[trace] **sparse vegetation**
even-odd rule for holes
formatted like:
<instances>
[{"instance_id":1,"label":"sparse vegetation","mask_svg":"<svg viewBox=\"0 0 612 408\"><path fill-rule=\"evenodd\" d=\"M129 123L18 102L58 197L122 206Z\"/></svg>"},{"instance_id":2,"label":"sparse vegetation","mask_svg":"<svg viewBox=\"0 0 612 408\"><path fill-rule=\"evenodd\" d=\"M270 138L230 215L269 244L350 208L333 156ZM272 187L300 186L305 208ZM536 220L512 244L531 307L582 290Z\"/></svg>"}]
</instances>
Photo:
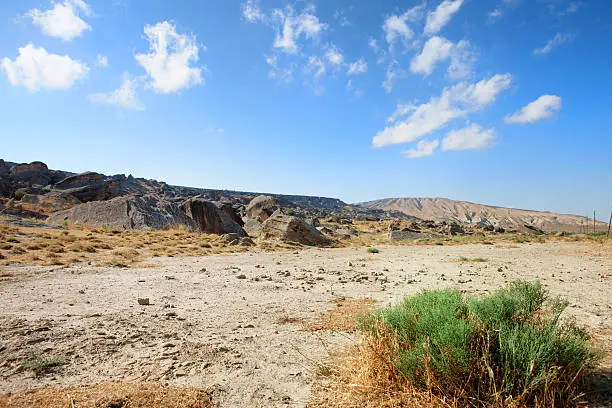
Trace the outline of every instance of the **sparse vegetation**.
<instances>
[{"instance_id":1,"label":"sparse vegetation","mask_svg":"<svg viewBox=\"0 0 612 408\"><path fill-rule=\"evenodd\" d=\"M63 407L95 408L104 407L108 408L117 407L164 408L205 408L213 405L211 400L215 390L209 390L197 388L177 387L170 387L157 384L143 383L109 382L100 384L67 388L48 387L15 394L0 395L0 406L10 408L19 408L23 407L34 408Z\"/></svg>"},{"instance_id":2,"label":"sparse vegetation","mask_svg":"<svg viewBox=\"0 0 612 408\"><path fill-rule=\"evenodd\" d=\"M404 300L400 305L369 314L360 320L360 329L365 338L351 369L354 393L364 389L379 394L387 401L414 401L420 395L432 396L450 406L536 406L538 407L579 405L581 388L585 379L598 360L599 354L591 348L586 331L572 323L563 322L559 317L567 306L566 302L549 296L540 284L518 281L486 297L465 296L454 290L429 291Z\"/></svg>"},{"instance_id":3,"label":"sparse vegetation","mask_svg":"<svg viewBox=\"0 0 612 408\"><path fill-rule=\"evenodd\" d=\"M20 201L27 193L23 190L21 189L19 189L15 191L14 196L15 200Z\"/></svg>"},{"instance_id":4,"label":"sparse vegetation","mask_svg":"<svg viewBox=\"0 0 612 408\"><path fill-rule=\"evenodd\" d=\"M377 248L373 247L369 247L367 250L368 254L369 253L375 254L380 252L379 251Z\"/></svg>"},{"instance_id":5,"label":"sparse vegetation","mask_svg":"<svg viewBox=\"0 0 612 408\"><path fill-rule=\"evenodd\" d=\"M21 368L24 370L29 370L33 372L36 376L41 376L53 372L57 368L68 363L64 357L54 356L46 356L39 353L33 353L31 357L21 362Z\"/></svg>"},{"instance_id":6,"label":"sparse vegetation","mask_svg":"<svg viewBox=\"0 0 612 408\"><path fill-rule=\"evenodd\" d=\"M478 257L469 258L467 257L461 256L459 259L460 262L486 262L487 260L486 258Z\"/></svg>"}]
</instances>

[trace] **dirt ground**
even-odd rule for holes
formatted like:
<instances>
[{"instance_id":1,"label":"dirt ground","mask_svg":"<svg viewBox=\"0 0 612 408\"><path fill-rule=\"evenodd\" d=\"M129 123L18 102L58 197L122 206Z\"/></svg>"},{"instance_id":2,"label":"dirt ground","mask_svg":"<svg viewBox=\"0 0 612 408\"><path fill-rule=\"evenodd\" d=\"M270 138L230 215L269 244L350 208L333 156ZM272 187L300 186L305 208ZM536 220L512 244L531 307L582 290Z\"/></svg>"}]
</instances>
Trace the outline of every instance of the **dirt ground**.
<instances>
[{"instance_id":1,"label":"dirt ground","mask_svg":"<svg viewBox=\"0 0 612 408\"><path fill-rule=\"evenodd\" d=\"M272 252L251 252L193 257L155 257L146 261L156 267L138 268L98 267L84 263L59 266L0 265L0 394L13 393L44 386L69 386L114 381L133 381L215 389L216 401L221 407L297 407L307 405L318 368L334 353L357 340L351 331L313 330L326 328L319 318L325 312L343 307L341 299L373 299L375 307L384 307L425 289L452 287L473 293L487 293L515 279L539 280L554 294L570 300L569 314L588 327L602 347L609 351L604 363L608 373L612 367L612 245L586 242L550 242L546 243L498 243L494 245L475 244L452 246L379 246L375 255L364 248L307 249Z\"/></svg>"}]
</instances>

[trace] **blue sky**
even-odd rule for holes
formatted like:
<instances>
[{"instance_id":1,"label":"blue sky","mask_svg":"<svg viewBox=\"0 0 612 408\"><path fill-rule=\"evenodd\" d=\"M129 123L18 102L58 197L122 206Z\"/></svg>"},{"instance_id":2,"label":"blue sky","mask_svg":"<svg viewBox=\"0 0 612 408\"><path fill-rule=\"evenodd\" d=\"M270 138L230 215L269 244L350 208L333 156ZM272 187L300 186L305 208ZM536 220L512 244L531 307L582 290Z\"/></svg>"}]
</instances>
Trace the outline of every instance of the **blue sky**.
<instances>
[{"instance_id":1,"label":"blue sky","mask_svg":"<svg viewBox=\"0 0 612 408\"><path fill-rule=\"evenodd\" d=\"M612 202L612 107L609 94L612 89L612 1L531 0L357 1L261 1L22 0L2 2L0 17L0 157L16 162L45 161L51 168L131 174L189 186L339 197L348 202L400 196L438 196L489 204L583 214L598 210L599 218L606 219Z\"/></svg>"}]
</instances>

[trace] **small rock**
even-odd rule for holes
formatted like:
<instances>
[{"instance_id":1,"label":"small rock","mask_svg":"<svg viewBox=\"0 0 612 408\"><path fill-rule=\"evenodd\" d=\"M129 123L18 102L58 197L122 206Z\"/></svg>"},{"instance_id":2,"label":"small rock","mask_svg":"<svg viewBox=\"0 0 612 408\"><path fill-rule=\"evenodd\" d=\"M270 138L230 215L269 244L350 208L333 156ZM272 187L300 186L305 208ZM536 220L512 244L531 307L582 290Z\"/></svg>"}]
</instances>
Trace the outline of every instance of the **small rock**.
<instances>
[{"instance_id":1,"label":"small rock","mask_svg":"<svg viewBox=\"0 0 612 408\"><path fill-rule=\"evenodd\" d=\"M246 275L242 274L238 275L237 274L237 279L246 279Z\"/></svg>"},{"instance_id":2,"label":"small rock","mask_svg":"<svg viewBox=\"0 0 612 408\"><path fill-rule=\"evenodd\" d=\"M141 305L150 305L150 301L149 298L138 298L138 304Z\"/></svg>"}]
</instances>

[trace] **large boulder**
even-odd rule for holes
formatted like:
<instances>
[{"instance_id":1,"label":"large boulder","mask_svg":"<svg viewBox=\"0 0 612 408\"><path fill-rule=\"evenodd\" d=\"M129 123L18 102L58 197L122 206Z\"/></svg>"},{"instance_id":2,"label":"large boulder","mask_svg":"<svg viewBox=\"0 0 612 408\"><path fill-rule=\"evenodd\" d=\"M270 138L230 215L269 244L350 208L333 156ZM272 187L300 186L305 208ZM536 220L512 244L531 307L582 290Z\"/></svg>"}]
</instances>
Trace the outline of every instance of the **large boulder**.
<instances>
[{"instance_id":1,"label":"large boulder","mask_svg":"<svg viewBox=\"0 0 612 408\"><path fill-rule=\"evenodd\" d=\"M247 206L246 211L247 217L251 220L257 220L258 222L262 223L274 213L279 207L277 201L273 197L261 195L252 199Z\"/></svg>"},{"instance_id":2,"label":"large boulder","mask_svg":"<svg viewBox=\"0 0 612 408\"><path fill-rule=\"evenodd\" d=\"M35 211L45 214L49 214L71 208L82 203L81 201L72 195L53 190L46 194L26 194L21 199L21 203L29 205Z\"/></svg>"},{"instance_id":3,"label":"large boulder","mask_svg":"<svg viewBox=\"0 0 612 408\"><path fill-rule=\"evenodd\" d=\"M80 174L72 175L65 178L53 186L54 190L57 190L73 196L82 202L97 201L107 200L119 196L117 195L112 195L106 182L106 177L101 174L93 172L86 172Z\"/></svg>"},{"instance_id":4,"label":"large boulder","mask_svg":"<svg viewBox=\"0 0 612 408\"><path fill-rule=\"evenodd\" d=\"M299 217L284 214L279 209L263 222L261 229L261 237L264 239L276 239L284 241L290 241L312 246L323 245L328 245L333 242L305 220Z\"/></svg>"},{"instance_id":5,"label":"large boulder","mask_svg":"<svg viewBox=\"0 0 612 408\"><path fill-rule=\"evenodd\" d=\"M47 186L52 180L52 174L45 163L38 161L27 164L19 164L15 166L10 170L10 174L16 181L24 183L31 186L34 185Z\"/></svg>"},{"instance_id":6,"label":"large boulder","mask_svg":"<svg viewBox=\"0 0 612 408\"><path fill-rule=\"evenodd\" d=\"M119 197L105 201L94 201L78 205L70 209L52 214L47 221L51 224L59 225L65 222L85 224L95 226L106 226L119 229L138 229L142 230L159 229L179 225L194 226L193 220L188 217L181 206L155 196L131 196Z\"/></svg>"},{"instance_id":7,"label":"large boulder","mask_svg":"<svg viewBox=\"0 0 612 408\"><path fill-rule=\"evenodd\" d=\"M238 214L235 213L231 204L214 202L201 198L193 198L188 200L182 205L186 214L193 222L196 228L202 232L208 233L221 234L235 233L241 236L246 236L247 234L240 223L242 222Z\"/></svg>"}]
</instances>

